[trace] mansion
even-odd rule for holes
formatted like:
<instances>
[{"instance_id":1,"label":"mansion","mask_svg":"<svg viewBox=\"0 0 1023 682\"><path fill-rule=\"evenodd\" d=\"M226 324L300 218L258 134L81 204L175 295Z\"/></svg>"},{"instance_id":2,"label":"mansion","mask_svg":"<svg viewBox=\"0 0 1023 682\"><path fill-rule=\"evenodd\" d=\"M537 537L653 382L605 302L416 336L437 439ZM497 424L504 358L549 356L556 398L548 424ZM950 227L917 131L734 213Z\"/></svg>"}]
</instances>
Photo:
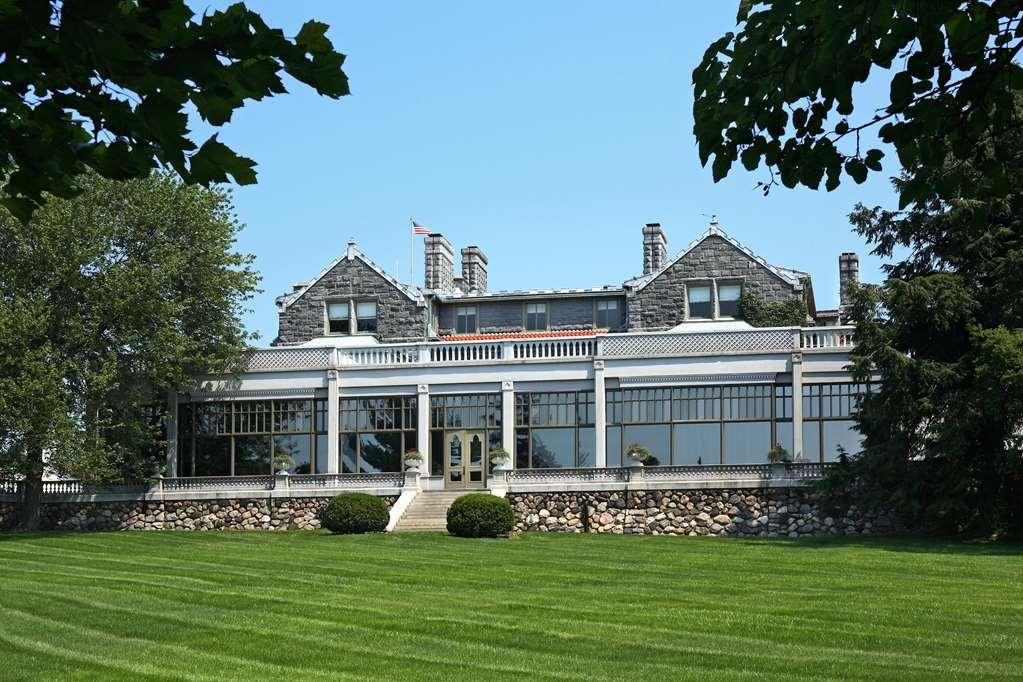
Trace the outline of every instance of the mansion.
<instances>
[{"instance_id":1,"label":"mansion","mask_svg":"<svg viewBox=\"0 0 1023 682\"><path fill-rule=\"evenodd\" d=\"M659 223L642 227L642 274L618 284L593 288L490 291L487 286L488 258L478 245L457 250L439 233L426 236L424 286L396 280L352 243L319 273L276 299L280 332L271 347L252 350L247 370L238 377L204 377L193 392L173 399L166 474L170 478L271 476L284 471L294 477L401 474L406 451L420 452L419 483L424 490L485 489L535 470L547 476L629 467L628 447L635 442L650 450L652 468L716 468L764 466L771 448L780 443L797 462L825 463L860 447L852 416L863 386L851 383L847 370L853 330L843 324L843 309L818 311L809 274L768 263L726 233L713 219L706 230L673 257ZM751 296L766 304L795 300L805 305L805 319L787 327L753 327L742 319L742 300ZM858 279L858 258L849 253L838 256L843 305L848 284ZM508 451L511 460L496 474L489 452L497 447Z\"/></svg>"}]
</instances>

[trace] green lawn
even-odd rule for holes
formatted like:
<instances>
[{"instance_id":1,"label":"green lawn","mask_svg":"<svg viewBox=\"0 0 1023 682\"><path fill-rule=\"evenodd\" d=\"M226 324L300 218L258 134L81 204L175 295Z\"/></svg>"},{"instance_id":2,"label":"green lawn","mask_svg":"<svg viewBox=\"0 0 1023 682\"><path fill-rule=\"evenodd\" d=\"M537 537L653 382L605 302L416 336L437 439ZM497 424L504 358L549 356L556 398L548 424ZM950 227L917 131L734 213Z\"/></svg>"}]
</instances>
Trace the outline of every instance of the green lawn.
<instances>
[{"instance_id":1,"label":"green lawn","mask_svg":"<svg viewBox=\"0 0 1023 682\"><path fill-rule=\"evenodd\" d=\"M317 533L137 533L0 535L0 677L4 679L300 679L542 678L630 680L719 679L1023 678L1023 546L980 545L910 540L770 541L532 534L501 541L462 540L435 534L338 537Z\"/></svg>"}]
</instances>

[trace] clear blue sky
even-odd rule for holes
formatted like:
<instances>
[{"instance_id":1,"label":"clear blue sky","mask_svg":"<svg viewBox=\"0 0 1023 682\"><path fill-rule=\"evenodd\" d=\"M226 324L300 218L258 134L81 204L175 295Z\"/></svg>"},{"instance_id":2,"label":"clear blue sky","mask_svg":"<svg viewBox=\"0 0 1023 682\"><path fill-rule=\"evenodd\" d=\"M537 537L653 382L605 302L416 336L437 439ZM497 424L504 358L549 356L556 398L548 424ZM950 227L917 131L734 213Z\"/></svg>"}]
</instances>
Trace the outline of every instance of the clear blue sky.
<instances>
[{"instance_id":1,"label":"clear blue sky","mask_svg":"<svg viewBox=\"0 0 1023 682\"><path fill-rule=\"evenodd\" d=\"M268 345L277 333L273 297L321 271L354 237L362 250L404 282L409 274L409 217L445 235L455 248L478 244L489 257L489 289L588 286L618 283L642 271L641 228L645 222L662 222L673 255L706 228L706 214L717 214L723 228L772 263L811 272L819 308L837 306L837 257L842 250L860 253L862 279L880 279L879 262L849 227L847 216L854 203L893 205L894 198L885 172L858 186L847 179L835 192L777 188L765 199L754 187L760 176L738 167L717 185L698 159L692 131L692 71L710 42L733 28L737 3L613 2L351 2L293 1L247 3L292 36L308 17L330 24L329 37L344 54L353 95L335 101L320 97L304 85L289 83L290 94L247 105L222 132L221 139L258 162L259 184L235 189L235 204L244 227L238 248L255 255L263 287L244 323ZM416 281L422 281L422 238L417 238ZM887 80L869 86L887 91Z\"/></svg>"}]
</instances>

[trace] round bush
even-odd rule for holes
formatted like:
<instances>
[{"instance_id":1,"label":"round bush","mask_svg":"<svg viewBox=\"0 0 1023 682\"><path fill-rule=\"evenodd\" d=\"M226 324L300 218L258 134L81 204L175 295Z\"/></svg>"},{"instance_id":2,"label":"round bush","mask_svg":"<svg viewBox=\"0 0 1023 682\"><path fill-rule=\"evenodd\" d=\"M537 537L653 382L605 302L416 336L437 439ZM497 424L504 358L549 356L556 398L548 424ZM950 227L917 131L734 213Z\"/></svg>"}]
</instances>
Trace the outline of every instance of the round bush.
<instances>
[{"instance_id":1,"label":"round bush","mask_svg":"<svg viewBox=\"0 0 1023 682\"><path fill-rule=\"evenodd\" d=\"M509 534L514 527L514 513L511 505L506 499L483 493L463 495L456 499L447 511L447 528L450 534L462 537L495 537Z\"/></svg>"},{"instance_id":2,"label":"round bush","mask_svg":"<svg viewBox=\"0 0 1023 682\"><path fill-rule=\"evenodd\" d=\"M332 498L322 513L322 526L335 533L352 534L385 531L389 520L389 511L383 499L366 493L342 493Z\"/></svg>"}]
</instances>

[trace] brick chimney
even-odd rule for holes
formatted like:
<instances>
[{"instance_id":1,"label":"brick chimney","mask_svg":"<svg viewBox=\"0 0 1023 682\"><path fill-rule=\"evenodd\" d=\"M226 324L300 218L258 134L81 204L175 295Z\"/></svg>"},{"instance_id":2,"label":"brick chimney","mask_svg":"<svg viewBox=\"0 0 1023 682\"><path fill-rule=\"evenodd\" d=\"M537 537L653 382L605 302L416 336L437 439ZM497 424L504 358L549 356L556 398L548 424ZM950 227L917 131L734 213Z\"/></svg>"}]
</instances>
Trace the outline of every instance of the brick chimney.
<instances>
[{"instance_id":1,"label":"brick chimney","mask_svg":"<svg viewBox=\"0 0 1023 682\"><path fill-rule=\"evenodd\" d=\"M660 269L665 264L667 253L667 240L666 235L659 223L647 223L643 229L643 274L647 275Z\"/></svg>"},{"instance_id":2,"label":"brick chimney","mask_svg":"<svg viewBox=\"0 0 1023 682\"><path fill-rule=\"evenodd\" d=\"M478 246L471 245L461 249L463 287L467 292L472 291L485 292L487 288L487 274L488 258Z\"/></svg>"},{"instance_id":3,"label":"brick chimney","mask_svg":"<svg viewBox=\"0 0 1023 682\"><path fill-rule=\"evenodd\" d=\"M849 291L850 285L859 282L859 260L857 254L852 252L843 252L839 257L840 302L840 306L844 307L849 304Z\"/></svg>"},{"instance_id":4,"label":"brick chimney","mask_svg":"<svg viewBox=\"0 0 1023 682\"><path fill-rule=\"evenodd\" d=\"M425 289L450 291L455 288L454 281L454 252L450 243L439 233L431 233L425 239L425 278Z\"/></svg>"}]
</instances>

